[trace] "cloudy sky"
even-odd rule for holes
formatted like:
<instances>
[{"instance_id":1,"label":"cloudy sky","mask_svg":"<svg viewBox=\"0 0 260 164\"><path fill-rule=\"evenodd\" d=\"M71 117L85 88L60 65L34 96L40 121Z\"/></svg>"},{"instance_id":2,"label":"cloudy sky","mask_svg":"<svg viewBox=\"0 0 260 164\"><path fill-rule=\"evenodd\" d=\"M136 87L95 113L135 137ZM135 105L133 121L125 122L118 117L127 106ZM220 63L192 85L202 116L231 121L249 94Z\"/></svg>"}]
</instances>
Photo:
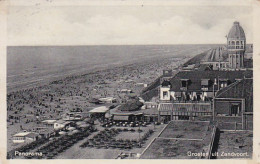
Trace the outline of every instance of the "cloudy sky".
<instances>
[{"instance_id":1,"label":"cloudy sky","mask_svg":"<svg viewBox=\"0 0 260 164\"><path fill-rule=\"evenodd\" d=\"M252 43L252 21L251 17L252 11L251 7L241 6L155 6L147 5L115 6L111 5L107 6L43 6L36 4L32 6L12 6L9 8L8 23L8 45L91 45L134 44L204 44L225 43L227 34L234 21L239 21L246 34L248 43Z\"/></svg>"}]
</instances>

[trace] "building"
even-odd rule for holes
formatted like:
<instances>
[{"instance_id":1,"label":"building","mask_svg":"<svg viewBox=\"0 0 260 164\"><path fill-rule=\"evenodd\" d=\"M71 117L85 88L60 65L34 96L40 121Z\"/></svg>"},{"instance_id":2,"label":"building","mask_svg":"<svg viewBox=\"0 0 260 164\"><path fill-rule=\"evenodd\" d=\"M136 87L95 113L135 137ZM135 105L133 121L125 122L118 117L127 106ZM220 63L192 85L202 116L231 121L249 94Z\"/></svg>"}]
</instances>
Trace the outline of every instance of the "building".
<instances>
[{"instance_id":1,"label":"building","mask_svg":"<svg viewBox=\"0 0 260 164\"><path fill-rule=\"evenodd\" d=\"M109 107L105 106L99 106L101 107L97 107L89 111L90 117L95 118L104 118L106 113L109 112L110 108L109 110Z\"/></svg>"},{"instance_id":2,"label":"building","mask_svg":"<svg viewBox=\"0 0 260 164\"><path fill-rule=\"evenodd\" d=\"M227 70L229 68L228 63L228 55L227 50L223 47L219 47L214 49L209 50L202 60L201 59L201 63L200 68L202 64L203 65L209 66L213 69L211 70Z\"/></svg>"},{"instance_id":3,"label":"building","mask_svg":"<svg viewBox=\"0 0 260 164\"><path fill-rule=\"evenodd\" d=\"M43 120L42 123L44 126L49 127L54 127L54 123L58 120Z\"/></svg>"},{"instance_id":4,"label":"building","mask_svg":"<svg viewBox=\"0 0 260 164\"><path fill-rule=\"evenodd\" d=\"M117 99L113 97L107 97L103 98L99 98L99 101L103 103L116 103L117 101Z\"/></svg>"},{"instance_id":5,"label":"building","mask_svg":"<svg viewBox=\"0 0 260 164\"><path fill-rule=\"evenodd\" d=\"M59 120L55 122L54 125L54 130L60 130L66 128L68 125L69 127L70 122L69 121Z\"/></svg>"},{"instance_id":6,"label":"building","mask_svg":"<svg viewBox=\"0 0 260 164\"><path fill-rule=\"evenodd\" d=\"M228 34L227 39L227 45L229 64L229 68L234 69L240 69L244 67L244 56L246 45L246 37L243 29L240 25L239 22L234 22L234 23Z\"/></svg>"},{"instance_id":7,"label":"building","mask_svg":"<svg viewBox=\"0 0 260 164\"><path fill-rule=\"evenodd\" d=\"M140 102L139 98L134 98L136 99L132 99L127 102L126 103L116 107L115 108L110 110L110 114L111 114L114 121L135 121L142 120L143 118L143 114L141 109L144 103Z\"/></svg>"},{"instance_id":8,"label":"building","mask_svg":"<svg viewBox=\"0 0 260 164\"><path fill-rule=\"evenodd\" d=\"M28 132L24 131L26 132L21 132L14 135L13 136L13 143L29 143L35 141L39 138L39 134L34 132Z\"/></svg>"},{"instance_id":9,"label":"building","mask_svg":"<svg viewBox=\"0 0 260 164\"><path fill-rule=\"evenodd\" d=\"M159 96L160 102L196 102L203 102L212 100L214 93L222 88L226 87L231 84L237 81L246 78L244 77L251 78L252 76L252 71L246 70L248 71L198 71L182 71L178 73L172 78L168 81L163 81L160 87L160 94Z\"/></svg>"},{"instance_id":10,"label":"building","mask_svg":"<svg viewBox=\"0 0 260 164\"><path fill-rule=\"evenodd\" d=\"M234 23L227 36L227 43L226 47L221 47L214 49L210 50L201 61L201 64L205 64L210 65L212 66L213 70L237 70L244 69L245 67L245 61L246 41L246 36L243 29L240 25L239 22L234 22ZM246 63L246 69L250 63L251 62L253 61L249 61L249 63Z\"/></svg>"},{"instance_id":11,"label":"building","mask_svg":"<svg viewBox=\"0 0 260 164\"><path fill-rule=\"evenodd\" d=\"M163 82L160 87L159 101L160 101L158 108L159 112L159 120L167 122L171 120L195 120L198 118L202 117L206 119L212 119L213 113L212 105L212 101L217 92L229 86L246 78L252 78L252 71L246 70L248 71L201 71L196 70L192 71L182 71L176 74L173 78L168 81Z\"/></svg>"},{"instance_id":12,"label":"building","mask_svg":"<svg viewBox=\"0 0 260 164\"><path fill-rule=\"evenodd\" d=\"M87 117L88 113L84 112L68 112L70 113L66 113L64 114L62 119L66 121L78 121L82 120Z\"/></svg>"},{"instance_id":13,"label":"building","mask_svg":"<svg viewBox=\"0 0 260 164\"><path fill-rule=\"evenodd\" d=\"M221 122L224 122L221 124L225 124L225 122L229 122L231 129L235 128L236 129L251 129L252 131L253 125L253 80L252 78L248 79L247 78L240 81L238 81L230 85L229 86L218 91L216 96L214 99L214 120ZM236 124L234 124L230 123L232 122Z\"/></svg>"}]
</instances>

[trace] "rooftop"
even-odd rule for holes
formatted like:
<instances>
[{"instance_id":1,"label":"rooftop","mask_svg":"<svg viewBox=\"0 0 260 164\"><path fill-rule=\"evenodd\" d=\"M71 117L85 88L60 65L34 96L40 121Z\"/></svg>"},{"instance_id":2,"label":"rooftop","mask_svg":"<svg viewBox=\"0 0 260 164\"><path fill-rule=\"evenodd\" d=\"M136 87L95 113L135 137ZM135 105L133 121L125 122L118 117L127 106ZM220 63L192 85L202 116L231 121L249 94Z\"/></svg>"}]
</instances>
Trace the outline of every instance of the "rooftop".
<instances>
[{"instance_id":1,"label":"rooftop","mask_svg":"<svg viewBox=\"0 0 260 164\"><path fill-rule=\"evenodd\" d=\"M95 108L89 111L89 113L106 113L109 109L109 108L105 106L102 106Z\"/></svg>"},{"instance_id":2,"label":"rooftop","mask_svg":"<svg viewBox=\"0 0 260 164\"><path fill-rule=\"evenodd\" d=\"M62 120L58 120L54 123L65 124L69 124L70 122Z\"/></svg>"},{"instance_id":3,"label":"rooftop","mask_svg":"<svg viewBox=\"0 0 260 164\"><path fill-rule=\"evenodd\" d=\"M43 120L42 123L53 124L58 120Z\"/></svg>"},{"instance_id":4,"label":"rooftop","mask_svg":"<svg viewBox=\"0 0 260 164\"><path fill-rule=\"evenodd\" d=\"M211 139L213 131L212 124L208 121L172 121L166 126L158 137L154 139L150 145L145 149L141 156L142 159L200 159L202 156L189 156L186 152L202 152L206 153L209 152L209 146ZM204 157L205 158L209 157L206 154Z\"/></svg>"},{"instance_id":5,"label":"rooftop","mask_svg":"<svg viewBox=\"0 0 260 164\"><path fill-rule=\"evenodd\" d=\"M243 71L206 71L196 70L194 71L182 71L178 73L170 80L171 86L171 90L176 92L180 92L182 87L181 80L182 79L189 79L187 89L187 91L201 91L202 86L201 84L201 80L204 79L209 79L209 82L208 91L213 91L213 84L215 80L220 79L228 79L228 83L230 84L234 82L238 79L243 79L244 77L248 78L252 77L252 72L251 70ZM217 89L216 85L215 87L215 91Z\"/></svg>"},{"instance_id":6,"label":"rooftop","mask_svg":"<svg viewBox=\"0 0 260 164\"><path fill-rule=\"evenodd\" d=\"M227 37L233 39L246 39L245 34L243 29L240 25L239 22L234 22L233 26L232 27L229 32Z\"/></svg>"},{"instance_id":7,"label":"rooftop","mask_svg":"<svg viewBox=\"0 0 260 164\"><path fill-rule=\"evenodd\" d=\"M12 136L15 137L33 137L38 136L38 133L32 132L22 132L18 133Z\"/></svg>"},{"instance_id":8,"label":"rooftop","mask_svg":"<svg viewBox=\"0 0 260 164\"><path fill-rule=\"evenodd\" d=\"M216 48L209 51L207 53L202 59L201 61L204 62L213 62L226 61L228 59L228 55L227 51L223 50L223 48L221 47L217 48Z\"/></svg>"},{"instance_id":9,"label":"rooftop","mask_svg":"<svg viewBox=\"0 0 260 164\"><path fill-rule=\"evenodd\" d=\"M248 112L252 112L253 110L253 79L244 79L241 81L239 81L233 84L228 86L228 87L222 89L217 92L216 98L243 98L245 99L246 111Z\"/></svg>"}]
</instances>

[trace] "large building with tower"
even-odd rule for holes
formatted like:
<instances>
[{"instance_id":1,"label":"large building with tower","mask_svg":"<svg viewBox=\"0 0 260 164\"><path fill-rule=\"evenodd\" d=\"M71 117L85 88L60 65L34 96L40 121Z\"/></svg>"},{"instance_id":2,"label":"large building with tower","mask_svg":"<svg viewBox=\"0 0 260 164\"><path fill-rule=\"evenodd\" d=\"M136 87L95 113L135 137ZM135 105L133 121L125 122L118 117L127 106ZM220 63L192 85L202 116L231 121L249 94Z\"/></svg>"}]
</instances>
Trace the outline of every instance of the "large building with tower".
<instances>
[{"instance_id":1,"label":"large building with tower","mask_svg":"<svg viewBox=\"0 0 260 164\"><path fill-rule=\"evenodd\" d=\"M244 31L242 27L240 26L239 22L234 22L234 23L227 36L227 43L225 47L221 47L214 49L210 50L206 56L202 59L201 64L203 64L210 65L213 70L238 70L245 69L245 67L249 67L245 63L246 40L246 36Z\"/></svg>"},{"instance_id":2,"label":"large building with tower","mask_svg":"<svg viewBox=\"0 0 260 164\"><path fill-rule=\"evenodd\" d=\"M158 112L159 120L164 120L168 121L173 120L187 120L214 119L219 122L225 127L227 121L228 123L234 125L233 129L252 129L252 120L253 116L252 103L252 87L253 71L245 66L247 59L245 58L246 46L246 37L243 29L238 22L235 21L227 36L227 44L225 47L221 47L210 50L196 63L191 63L198 66L191 69L183 69L173 76L162 77L159 89L159 99ZM167 74L163 72L165 76Z\"/></svg>"},{"instance_id":3,"label":"large building with tower","mask_svg":"<svg viewBox=\"0 0 260 164\"><path fill-rule=\"evenodd\" d=\"M234 69L240 69L244 67L244 57L246 45L246 37L243 29L240 25L239 22L234 22L234 23L228 34L227 39L227 44L228 58L228 62L229 68Z\"/></svg>"}]
</instances>

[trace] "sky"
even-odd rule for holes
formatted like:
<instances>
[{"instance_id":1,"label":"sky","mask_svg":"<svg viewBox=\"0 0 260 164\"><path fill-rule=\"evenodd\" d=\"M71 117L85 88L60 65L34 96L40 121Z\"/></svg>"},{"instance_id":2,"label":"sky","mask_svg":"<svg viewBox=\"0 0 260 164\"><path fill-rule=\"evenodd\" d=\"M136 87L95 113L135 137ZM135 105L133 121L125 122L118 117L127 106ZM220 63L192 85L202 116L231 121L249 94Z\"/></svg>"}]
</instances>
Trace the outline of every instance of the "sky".
<instances>
[{"instance_id":1,"label":"sky","mask_svg":"<svg viewBox=\"0 0 260 164\"><path fill-rule=\"evenodd\" d=\"M252 18L251 20L252 9L248 6L157 6L147 5L115 6L111 5L107 6L90 6L41 6L39 3L32 6L10 6L7 21L7 30L8 45L108 45L163 44L223 44L227 41L225 37L232 26L234 21L239 21L245 32L247 39L247 43L252 43Z\"/></svg>"}]
</instances>

